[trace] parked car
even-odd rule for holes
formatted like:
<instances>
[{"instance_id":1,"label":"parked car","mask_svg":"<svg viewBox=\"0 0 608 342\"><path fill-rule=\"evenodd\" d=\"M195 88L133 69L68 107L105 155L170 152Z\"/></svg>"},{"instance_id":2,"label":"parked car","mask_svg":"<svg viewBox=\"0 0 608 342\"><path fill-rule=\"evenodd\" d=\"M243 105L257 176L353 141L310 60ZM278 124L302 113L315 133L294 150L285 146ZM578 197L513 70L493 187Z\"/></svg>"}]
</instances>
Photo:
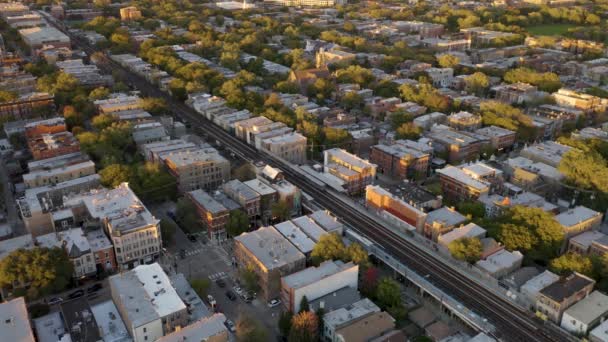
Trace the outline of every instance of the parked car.
<instances>
[{"instance_id":1,"label":"parked car","mask_svg":"<svg viewBox=\"0 0 608 342\"><path fill-rule=\"evenodd\" d=\"M247 292L243 292L243 294L241 296L244 300L246 303L250 303L254 298L254 297L251 293Z\"/></svg>"},{"instance_id":2,"label":"parked car","mask_svg":"<svg viewBox=\"0 0 608 342\"><path fill-rule=\"evenodd\" d=\"M234 292L233 292L230 290L229 289L226 293L226 297L227 296L229 300L234 301L238 298L237 297Z\"/></svg>"},{"instance_id":3,"label":"parked car","mask_svg":"<svg viewBox=\"0 0 608 342\"><path fill-rule=\"evenodd\" d=\"M69 294L68 297L70 299L75 299L81 297L85 294L84 290L80 289Z\"/></svg>"},{"instance_id":4,"label":"parked car","mask_svg":"<svg viewBox=\"0 0 608 342\"><path fill-rule=\"evenodd\" d=\"M272 308L280 305L281 304L281 300L277 299L273 299L268 302L268 307Z\"/></svg>"},{"instance_id":5,"label":"parked car","mask_svg":"<svg viewBox=\"0 0 608 342\"><path fill-rule=\"evenodd\" d=\"M181 249L180 252L180 257L182 260L186 258L186 253L185 249Z\"/></svg>"},{"instance_id":6,"label":"parked car","mask_svg":"<svg viewBox=\"0 0 608 342\"><path fill-rule=\"evenodd\" d=\"M243 291L240 287L235 285L233 288L234 292L235 292L240 295L242 295Z\"/></svg>"},{"instance_id":7,"label":"parked car","mask_svg":"<svg viewBox=\"0 0 608 342\"><path fill-rule=\"evenodd\" d=\"M191 234L190 235L189 233L188 238L191 242L196 242L197 240L195 235Z\"/></svg>"},{"instance_id":8,"label":"parked car","mask_svg":"<svg viewBox=\"0 0 608 342\"><path fill-rule=\"evenodd\" d=\"M234 322L230 321L232 320L227 319L225 322L225 324L229 331L234 333L235 331L236 333L236 328Z\"/></svg>"},{"instance_id":9,"label":"parked car","mask_svg":"<svg viewBox=\"0 0 608 342\"><path fill-rule=\"evenodd\" d=\"M103 285L101 283L97 283L87 288L87 293L93 293L98 291L103 288Z\"/></svg>"},{"instance_id":10,"label":"parked car","mask_svg":"<svg viewBox=\"0 0 608 342\"><path fill-rule=\"evenodd\" d=\"M225 281L222 279L218 279L217 281L216 279L216 283L220 288L224 288L226 285Z\"/></svg>"},{"instance_id":11,"label":"parked car","mask_svg":"<svg viewBox=\"0 0 608 342\"><path fill-rule=\"evenodd\" d=\"M49 299L47 303L50 305L55 305L60 303L64 301L63 300L61 297L55 297L50 299Z\"/></svg>"}]
</instances>

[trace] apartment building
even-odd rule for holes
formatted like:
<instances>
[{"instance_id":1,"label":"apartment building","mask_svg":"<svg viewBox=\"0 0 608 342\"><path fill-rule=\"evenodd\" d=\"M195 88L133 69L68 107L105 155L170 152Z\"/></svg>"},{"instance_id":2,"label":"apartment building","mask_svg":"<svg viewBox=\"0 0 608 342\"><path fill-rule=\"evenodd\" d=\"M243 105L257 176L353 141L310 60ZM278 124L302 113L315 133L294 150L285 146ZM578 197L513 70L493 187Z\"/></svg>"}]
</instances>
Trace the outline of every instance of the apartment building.
<instances>
[{"instance_id":1,"label":"apartment building","mask_svg":"<svg viewBox=\"0 0 608 342\"><path fill-rule=\"evenodd\" d=\"M95 172L95 163L87 159L87 161L77 162L72 164L68 163L55 168L47 168L31 171L28 173L23 175L23 181L26 188L34 188L49 185L54 185L63 182L82 177L94 174ZM73 154L67 154L70 155L74 155L81 156L80 152ZM61 158L62 156L52 158L48 158L50 159ZM43 162L49 159L42 159L40 162Z\"/></svg>"},{"instance_id":2,"label":"apartment building","mask_svg":"<svg viewBox=\"0 0 608 342\"><path fill-rule=\"evenodd\" d=\"M338 64L349 64L356 59L356 54L345 51L336 49L332 49L326 50L322 47L316 54L316 67L318 68L327 67L331 65Z\"/></svg>"},{"instance_id":3,"label":"apartment building","mask_svg":"<svg viewBox=\"0 0 608 342\"><path fill-rule=\"evenodd\" d=\"M70 198L67 202L76 216L76 220L82 221L84 225L103 228L112 241L119 270L126 270L144 264L148 264L158 259L162 248L162 241L160 231L160 221L153 216L129 187L127 183L122 183L114 189L107 189L93 190L88 193Z\"/></svg>"},{"instance_id":4,"label":"apartment building","mask_svg":"<svg viewBox=\"0 0 608 342\"><path fill-rule=\"evenodd\" d=\"M503 277L513 272L521 267L523 260L523 254L518 251L513 251L513 252L503 249L498 251L475 263L475 266L491 276L498 279Z\"/></svg>"},{"instance_id":5,"label":"apartment building","mask_svg":"<svg viewBox=\"0 0 608 342\"><path fill-rule=\"evenodd\" d=\"M36 237L36 242L40 247L53 248L60 248L64 249L73 266L74 271L73 276L77 279L85 277L94 276L97 271L95 260L89 241L81 228L72 228L67 230L59 232L54 232Z\"/></svg>"},{"instance_id":6,"label":"apartment building","mask_svg":"<svg viewBox=\"0 0 608 342\"><path fill-rule=\"evenodd\" d=\"M223 184L222 188L225 194L240 205L248 216L250 220L254 222L261 217L261 196L247 185L237 179L233 179Z\"/></svg>"},{"instance_id":7,"label":"apartment building","mask_svg":"<svg viewBox=\"0 0 608 342\"><path fill-rule=\"evenodd\" d=\"M444 127L432 128L428 135L428 136L433 142L433 148L438 154L447 157L447 162L454 164L458 164L463 161L469 161L477 159L480 153L482 145L482 141L474 137Z\"/></svg>"},{"instance_id":8,"label":"apartment building","mask_svg":"<svg viewBox=\"0 0 608 342\"><path fill-rule=\"evenodd\" d=\"M211 316L203 318L179 330L160 338L157 342L175 342L194 341L217 342L228 342L230 334L225 324L227 318L221 313L216 313Z\"/></svg>"},{"instance_id":9,"label":"apartment building","mask_svg":"<svg viewBox=\"0 0 608 342\"><path fill-rule=\"evenodd\" d=\"M587 333L608 318L608 296L598 291L593 291L592 293L566 310L563 314L561 322L561 327L573 334L581 336L587 335Z\"/></svg>"},{"instance_id":10,"label":"apartment building","mask_svg":"<svg viewBox=\"0 0 608 342\"><path fill-rule=\"evenodd\" d=\"M38 116L42 113L48 112L51 113L55 110L54 96L48 93L38 92L20 95L17 99L10 101L0 103L0 118L13 118L17 120L21 120Z\"/></svg>"},{"instance_id":11,"label":"apartment building","mask_svg":"<svg viewBox=\"0 0 608 342\"><path fill-rule=\"evenodd\" d=\"M67 127L65 123L65 119L61 117L55 117L47 119L33 120L29 121L24 124L24 131L26 139L31 139L40 137L46 134L54 134L63 132L67 131Z\"/></svg>"},{"instance_id":12,"label":"apartment building","mask_svg":"<svg viewBox=\"0 0 608 342\"><path fill-rule=\"evenodd\" d=\"M599 212L593 210L583 206L577 206L555 216L555 220L562 226L565 235L565 239L567 239L583 232L598 229L602 221L603 215Z\"/></svg>"},{"instance_id":13,"label":"apartment building","mask_svg":"<svg viewBox=\"0 0 608 342\"><path fill-rule=\"evenodd\" d=\"M163 162L161 157L166 154L174 153L180 151L193 151L199 148L195 143L188 142L182 139L170 139L172 140L167 140L155 142L150 143L141 145L139 148L142 153L147 161L159 164Z\"/></svg>"},{"instance_id":14,"label":"apartment building","mask_svg":"<svg viewBox=\"0 0 608 342\"><path fill-rule=\"evenodd\" d=\"M395 327L395 319L386 312L376 312L353 321L351 323L335 331L335 335L338 342L363 341L369 341L375 338L382 338L382 335L393 330Z\"/></svg>"},{"instance_id":15,"label":"apartment building","mask_svg":"<svg viewBox=\"0 0 608 342\"><path fill-rule=\"evenodd\" d=\"M463 200L476 200L481 196L489 194L491 186L490 182L480 179L476 179L460 168L449 165L447 167L437 170L440 180L443 193L448 197Z\"/></svg>"},{"instance_id":16,"label":"apartment building","mask_svg":"<svg viewBox=\"0 0 608 342\"><path fill-rule=\"evenodd\" d=\"M475 133L479 134L486 137L490 140L490 144L492 148L498 151L507 150L511 148L515 144L517 136L516 132L496 126L487 126L476 130Z\"/></svg>"},{"instance_id":17,"label":"apartment building","mask_svg":"<svg viewBox=\"0 0 608 342\"><path fill-rule=\"evenodd\" d=\"M173 287L169 278L158 263L147 265L140 265L132 270L110 277L109 282L112 299L130 335L134 342L143 342L156 341L162 337L182 328L188 324L188 309Z\"/></svg>"},{"instance_id":18,"label":"apartment building","mask_svg":"<svg viewBox=\"0 0 608 342\"><path fill-rule=\"evenodd\" d=\"M305 268L306 258L298 249L273 227L263 227L252 232L244 233L239 236L234 238L234 253L239 269L243 269L252 268L259 278L260 291L259 295L266 300L268 300L279 297L281 292L281 277L288 275L301 270Z\"/></svg>"},{"instance_id":19,"label":"apartment building","mask_svg":"<svg viewBox=\"0 0 608 342\"><path fill-rule=\"evenodd\" d=\"M434 241L438 241L439 236L446 234L450 232L457 227L463 224L467 221L467 218L452 208L442 207L442 208L432 211L426 214L426 219L423 232L424 236Z\"/></svg>"},{"instance_id":20,"label":"apartment building","mask_svg":"<svg viewBox=\"0 0 608 342\"><path fill-rule=\"evenodd\" d=\"M43 134L34 138L28 139L28 147L34 159L38 160L50 158L66 154L75 153L80 151L80 146L78 140L69 132L65 131L63 132L48 134Z\"/></svg>"},{"instance_id":21,"label":"apartment building","mask_svg":"<svg viewBox=\"0 0 608 342\"><path fill-rule=\"evenodd\" d=\"M131 21L140 19L142 15L140 10L136 9L138 8L134 6L128 6L130 7L125 7L120 9L120 16L122 21Z\"/></svg>"},{"instance_id":22,"label":"apartment building","mask_svg":"<svg viewBox=\"0 0 608 342\"><path fill-rule=\"evenodd\" d=\"M86 237L90 246L95 261L95 265L98 272L114 273L118 267L113 246L110 240L101 228L99 229L91 230L86 233Z\"/></svg>"},{"instance_id":23,"label":"apartment building","mask_svg":"<svg viewBox=\"0 0 608 342\"><path fill-rule=\"evenodd\" d=\"M458 130L467 131L474 131L480 128L482 124L482 120L481 116L470 113L471 112L462 111L460 112L451 114L447 117L447 121L448 125L454 129Z\"/></svg>"},{"instance_id":24,"label":"apartment building","mask_svg":"<svg viewBox=\"0 0 608 342\"><path fill-rule=\"evenodd\" d=\"M111 87L114 83L112 75L102 75L98 67L94 64L85 65L82 59L69 59L71 60L57 61L55 64L61 71L76 78L81 85L91 87L101 87L99 86Z\"/></svg>"},{"instance_id":25,"label":"apartment building","mask_svg":"<svg viewBox=\"0 0 608 342\"><path fill-rule=\"evenodd\" d=\"M36 341L29 317L25 299L25 297L20 297L0 303L0 329L2 332L3 337L10 341L28 342L32 342Z\"/></svg>"},{"instance_id":26,"label":"apartment building","mask_svg":"<svg viewBox=\"0 0 608 342\"><path fill-rule=\"evenodd\" d=\"M227 236L226 225L229 218L229 211L223 204L201 189L197 189L186 193L196 208L198 216L201 219L207 230L209 240L214 243L218 243L226 240Z\"/></svg>"},{"instance_id":27,"label":"apartment building","mask_svg":"<svg viewBox=\"0 0 608 342\"><path fill-rule=\"evenodd\" d=\"M397 141L394 145L387 145L381 144L372 146L370 152L370 161L376 164L379 172L398 179L408 179L425 177L428 173L430 160L430 154L401 144Z\"/></svg>"},{"instance_id":28,"label":"apartment building","mask_svg":"<svg viewBox=\"0 0 608 342\"><path fill-rule=\"evenodd\" d=\"M74 226L74 217L70 209L66 209L66 199L93 189L100 187L100 176L95 174L69 180L52 185L26 189L24 196L16 201L26 228L33 236L37 236L46 234L56 231L64 230Z\"/></svg>"},{"instance_id":29,"label":"apartment building","mask_svg":"<svg viewBox=\"0 0 608 342\"><path fill-rule=\"evenodd\" d=\"M437 68L433 67L426 70L427 75L428 75L432 82L434 87L441 88L445 88L450 86L454 78L454 70L451 68Z\"/></svg>"},{"instance_id":30,"label":"apartment building","mask_svg":"<svg viewBox=\"0 0 608 342\"><path fill-rule=\"evenodd\" d=\"M573 305L586 297L591 293L595 284L594 280L584 275L575 272L567 276L563 277L539 291L538 297L536 303L536 308L538 312L546 316L548 319L557 324L561 322L564 311L565 311Z\"/></svg>"},{"instance_id":31,"label":"apartment building","mask_svg":"<svg viewBox=\"0 0 608 342\"><path fill-rule=\"evenodd\" d=\"M577 91L562 88L552 95L555 100L557 105L562 106L570 107L582 110L586 112L601 112L605 111L608 104L607 100L592 95L576 92Z\"/></svg>"},{"instance_id":32,"label":"apartment building","mask_svg":"<svg viewBox=\"0 0 608 342\"><path fill-rule=\"evenodd\" d=\"M564 154L573 149L569 146L568 146L552 141L544 141L546 142L539 143L525 147L520 151L520 156L527 158L535 162L542 163L549 165L553 167L557 168Z\"/></svg>"},{"instance_id":33,"label":"apartment building","mask_svg":"<svg viewBox=\"0 0 608 342\"><path fill-rule=\"evenodd\" d=\"M178 190L182 193L198 189L213 190L220 186L230 179L230 165L229 161L218 153L218 151L212 148L200 148L192 151L178 151L162 155L161 158L170 173L176 178Z\"/></svg>"},{"instance_id":34,"label":"apartment building","mask_svg":"<svg viewBox=\"0 0 608 342\"><path fill-rule=\"evenodd\" d=\"M479 226L473 223L468 224L454 229L448 233L438 236L438 243L444 247L448 248L451 242L458 240L462 238L476 238L480 239L486 237L486 230Z\"/></svg>"},{"instance_id":35,"label":"apartment building","mask_svg":"<svg viewBox=\"0 0 608 342\"><path fill-rule=\"evenodd\" d=\"M137 96L124 94L125 93L115 93L111 94L109 98L100 100L95 100L93 103L97 108L99 112L104 114L108 114L121 111L131 110L142 109L141 99Z\"/></svg>"},{"instance_id":36,"label":"apartment building","mask_svg":"<svg viewBox=\"0 0 608 342\"><path fill-rule=\"evenodd\" d=\"M278 194L276 190L269 184L262 181L258 179L253 179L248 181L242 182L254 191L260 196L260 210L261 214L262 224L268 224L268 222L272 217L272 207L278 200Z\"/></svg>"},{"instance_id":37,"label":"apartment building","mask_svg":"<svg viewBox=\"0 0 608 342\"><path fill-rule=\"evenodd\" d=\"M336 342L346 342L338 333L341 329L350 325L350 323L357 321L363 318L371 316L372 314L381 312L380 308L370 300L366 298L347 303L347 304L341 307L326 313L323 317L323 328L322 336L325 341Z\"/></svg>"},{"instance_id":38,"label":"apartment building","mask_svg":"<svg viewBox=\"0 0 608 342\"><path fill-rule=\"evenodd\" d=\"M348 193L353 194L361 193L366 187L374 182L376 175L376 165L362 159L355 155L349 153L342 149L336 148L324 150L324 172L329 173L339 178L345 182L345 187Z\"/></svg>"},{"instance_id":39,"label":"apartment building","mask_svg":"<svg viewBox=\"0 0 608 342\"><path fill-rule=\"evenodd\" d=\"M261 148L267 151L277 157L281 158L286 161L295 164L302 164L306 162L306 158L307 138L299 133L293 132L288 134L266 139L261 142Z\"/></svg>"},{"instance_id":40,"label":"apartment building","mask_svg":"<svg viewBox=\"0 0 608 342\"><path fill-rule=\"evenodd\" d=\"M529 102L535 98L538 91L537 87L526 83L515 83L513 84L503 84L496 86L492 87L492 91L495 92L495 98L499 101L504 102L510 104L521 104L527 102Z\"/></svg>"},{"instance_id":41,"label":"apartment building","mask_svg":"<svg viewBox=\"0 0 608 342\"><path fill-rule=\"evenodd\" d=\"M23 29L18 31L23 41L31 50L36 55L37 51L45 46L51 45L57 48L63 47L67 48L71 48L71 42L69 37L54 27L47 26L43 27L35 27Z\"/></svg>"},{"instance_id":42,"label":"apartment building","mask_svg":"<svg viewBox=\"0 0 608 342\"><path fill-rule=\"evenodd\" d=\"M403 221L406 225L402 223L396 226L405 226L405 229L409 230L414 229L417 231L422 232L428 215L423 211L395 196L379 186L370 185L366 187L366 206L373 208L380 211L382 216L394 222ZM408 224L411 228L407 227Z\"/></svg>"},{"instance_id":43,"label":"apartment building","mask_svg":"<svg viewBox=\"0 0 608 342\"><path fill-rule=\"evenodd\" d=\"M313 266L287 276L281 278L281 299L283 304L286 309L292 312L299 312L302 299L305 296L309 302L346 287L350 287L356 289L358 285L358 266L351 262L347 263L340 261L325 261L317 267Z\"/></svg>"}]
</instances>

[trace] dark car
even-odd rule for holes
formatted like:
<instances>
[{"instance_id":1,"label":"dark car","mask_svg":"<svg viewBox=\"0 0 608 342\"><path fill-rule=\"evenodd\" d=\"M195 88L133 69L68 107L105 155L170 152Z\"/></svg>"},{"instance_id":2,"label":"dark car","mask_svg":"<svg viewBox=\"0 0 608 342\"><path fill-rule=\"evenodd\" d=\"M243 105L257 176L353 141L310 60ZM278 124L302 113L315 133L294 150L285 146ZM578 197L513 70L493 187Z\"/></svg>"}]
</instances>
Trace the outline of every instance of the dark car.
<instances>
[{"instance_id":1,"label":"dark car","mask_svg":"<svg viewBox=\"0 0 608 342\"><path fill-rule=\"evenodd\" d=\"M93 285L88 288L87 289L87 293L93 293L98 291L103 288L103 285L100 283L98 283Z\"/></svg>"},{"instance_id":2,"label":"dark car","mask_svg":"<svg viewBox=\"0 0 608 342\"><path fill-rule=\"evenodd\" d=\"M222 279L218 279L217 281L216 279L216 283L220 288L224 288L226 285L225 281Z\"/></svg>"},{"instance_id":3,"label":"dark car","mask_svg":"<svg viewBox=\"0 0 608 342\"><path fill-rule=\"evenodd\" d=\"M186 251L185 249L181 249L179 255L180 253L180 258L183 259L187 258L186 257Z\"/></svg>"},{"instance_id":4,"label":"dark car","mask_svg":"<svg viewBox=\"0 0 608 342\"><path fill-rule=\"evenodd\" d=\"M195 235L190 234L189 233L188 238L191 242L196 242L197 240Z\"/></svg>"},{"instance_id":5,"label":"dark car","mask_svg":"<svg viewBox=\"0 0 608 342\"><path fill-rule=\"evenodd\" d=\"M230 290L226 292L226 296L232 301L234 301L238 298L237 297L234 292L233 292Z\"/></svg>"},{"instance_id":6,"label":"dark car","mask_svg":"<svg viewBox=\"0 0 608 342\"><path fill-rule=\"evenodd\" d=\"M84 290L80 289L80 290L75 291L69 294L68 297L69 299L73 299L81 297L84 295Z\"/></svg>"}]
</instances>

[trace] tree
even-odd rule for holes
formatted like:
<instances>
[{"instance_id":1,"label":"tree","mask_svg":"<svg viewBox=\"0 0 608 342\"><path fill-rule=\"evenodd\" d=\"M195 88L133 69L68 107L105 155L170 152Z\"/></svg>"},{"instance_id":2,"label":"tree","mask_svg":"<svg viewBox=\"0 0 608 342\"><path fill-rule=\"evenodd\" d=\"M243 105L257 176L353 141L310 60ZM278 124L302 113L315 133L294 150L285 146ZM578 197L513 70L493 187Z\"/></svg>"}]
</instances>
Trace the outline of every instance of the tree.
<instances>
[{"instance_id":1,"label":"tree","mask_svg":"<svg viewBox=\"0 0 608 342\"><path fill-rule=\"evenodd\" d=\"M202 230L202 224L200 219L197 214L197 210L193 203L187 197L183 197L178 199L176 206L175 219L181 227L189 232L197 232Z\"/></svg>"},{"instance_id":2,"label":"tree","mask_svg":"<svg viewBox=\"0 0 608 342\"><path fill-rule=\"evenodd\" d=\"M100 114L92 118L91 124L98 130L102 130L112 125L116 120L116 118L111 114L107 114L103 113L105 114Z\"/></svg>"},{"instance_id":3,"label":"tree","mask_svg":"<svg viewBox=\"0 0 608 342\"><path fill-rule=\"evenodd\" d=\"M143 109L153 115L160 115L166 113L168 109L166 102L163 98L146 97L140 100Z\"/></svg>"},{"instance_id":4,"label":"tree","mask_svg":"<svg viewBox=\"0 0 608 342\"><path fill-rule=\"evenodd\" d=\"M246 213L239 209L234 210L230 211L229 216L228 223L226 224L226 228L229 235L233 237L239 236L241 234L248 231L250 225L249 218Z\"/></svg>"},{"instance_id":5,"label":"tree","mask_svg":"<svg viewBox=\"0 0 608 342\"><path fill-rule=\"evenodd\" d=\"M319 264L324 261L329 260L342 260L346 258L346 250L343 242L341 238L338 234L334 233L330 233L321 236L318 242L314 247L311 253L312 260L314 264Z\"/></svg>"},{"instance_id":6,"label":"tree","mask_svg":"<svg viewBox=\"0 0 608 342\"><path fill-rule=\"evenodd\" d=\"M401 292L399 284L395 280L385 277L380 280L377 286L375 298L376 298L379 305L383 308L391 306L397 303L401 303Z\"/></svg>"},{"instance_id":7,"label":"tree","mask_svg":"<svg viewBox=\"0 0 608 342\"><path fill-rule=\"evenodd\" d=\"M129 182L133 176L131 167L121 164L113 164L106 167L99 171L100 178L101 184L107 187L111 188L115 188L124 182Z\"/></svg>"},{"instance_id":8,"label":"tree","mask_svg":"<svg viewBox=\"0 0 608 342\"><path fill-rule=\"evenodd\" d=\"M198 278L190 281L191 286L192 288L197 294L200 298L205 298L207 294L207 292L211 284L209 279L202 278Z\"/></svg>"},{"instance_id":9,"label":"tree","mask_svg":"<svg viewBox=\"0 0 608 342\"><path fill-rule=\"evenodd\" d=\"M0 90L0 103L4 102L8 102L16 99L17 98L17 94L14 92L10 91Z\"/></svg>"},{"instance_id":10,"label":"tree","mask_svg":"<svg viewBox=\"0 0 608 342\"><path fill-rule=\"evenodd\" d=\"M535 138L536 132L532 119L519 109L508 104L497 101L486 101L481 103L480 108L482 119L484 125L494 125L517 132L520 140L527 141Z\"/></svg>"},{"instance_id":11,"label":"tree","mask_svg":"<svg viewBox=\"0 0 608 342\"><path fill-rule=\"evenodd\" d=\"M444 112L448 111L450 106L449 98L439 93L440 92L431 85L427 83L421 83L416 87L406 84L402 85L399 89L401 93L401 97L405 100L415 102L427 107L430 111Z\"/></svg>"},{"instance_id":12,"label":"tree","mask_svg":"<svg viewBox=\"0 0 608 342\"><path fill-rule=\"evenodd\" d=\"M301 300L300 305L299 313L306 311L310 311L310 307L309 305L308 298L304 295Z\"/></svg>"},{"instance_id":13,"label":"tree","mask_svg":"<svg viewBox=\"0 0 608 342\"><path fill-rule=\"evenodd\" d=\"M438 65L443 68L452 68L458 65L460 62L459 58L453 55L449 54L443 54L437 58Z\"/></svg>"},{"instance_id":14,"label":"tree","mask_svg":"<svg viewBox=\"0 0 608 342\"><path fill-rule=\"evenodd\" d=\"M278 325L281 335L285 337L289 336L289 334L291 327L291 322L293 317L293 313L290 311L284 311L280 313Z\"/></svg>"},{"instance_id":15,"label":"tree","mask_svg":"<svg viewBox=\"0 0 608 342\"><path fill-rule=\"evenodd\" d=\"M240 166L236 168L232 169L233 178L237 179L243 182L251 180L255 178L256 177L255 172L254 166L250 163L245 163Z\"/></svg>"},{"instance_id":16,"label":"tree","mask_svg":"<svg viewBox=\"0 0 608 342\"><path fill-rule=\"evenodd\" d=\"M66 253L62 248L35 248L30 250L20 249L12 252L0 261L0 287L11 287L15 286L18 288L28 286L27 292L27 296L33 299L44 296L64 290L71 281L73 274L73 266Z\"/></svg>"},{"instance_id":17,"label":"tree","mask_svg":"<svg viewBox=\"0 0 608 342\"><path fill-rule=\"evenodd\" d=\"M481 257L483 251L483 247L480 240L477 238L464 237L453 241L447 246L452 256L458 260L465 261L472 264L478 261Z\"/></svg>"},{"instance_id":18,"label":"tree","mask_svg":"<svg viewBox=\"0 0 608 342\"><path fill-rule=\"evenodd\" d=\"M496 220L499 228L491 233L510 250L519 250L532 260L546 262L558 255L564 237L564 233L562 227L555 219L553 215L539 208L519 206L515 206L506 211L501 217Z\"/></svg>"},{"instance_id":19,"label":"tree","mask_svg":"<svg viewBox=\"0 0 608 342\"><path fill-rule=\"evenodd\" d=\"M590 277L595 277L594 266L591 258L575 253L568 253L552 260L549 265L550 270L557 274L562 275L566 275L572 272L577 272L586 275Z\"/></svg>"},{"instance_id":20,"label":"tree","mask_svg":"<svg viewBox=\"0 0 608 342\"><path fill-rule=\"evenodd\" d=\"M412 122L408 122L403 124L399 127L396 130L396 138L399 139L403 139L416 140L421 137L420 136L422 132L422 128L416 125Z\"/></svg>"},{"instance_id":21,"label":"tree","mask_svg":"<svg viewBox=\"0 0 608 342\"><path fill-rule=\"evenodd\" d=\"M374 76L370 70L357 65L351 65L345 69L341 69L336 71L336 75L338 83L354 83L364 87L368 85L374 80Z\"/></svg>"},{"instance_id":22,"label":"tree","mask_svg":"<svg viewBox=\"0 0 608 342\"><path fill-rule=\"evenodd\" d=\"M260 287L259 285L260 281L259 277L252 266L248 265L247 267L241 269L239 272L240 277L243 281L245 288L250 292L255 292L259 291Z\"/></svg>"},{"instance_id":23,"label":"tree","mask_svg":"<svg viewBox=\"0 0 608 342\"><path fill-rule=\"evenodd\" d=\"M460 202L456 204L456 208L458 212L466 216L470 219L479 218L483 218L485 215L485 205L480 202L475 202L467 201L465 202Z\"/></svg>"},{"instance_id":24,"label":"tree","mask_svg":"<svg viewBox=\"0 0 608 342\"><path fill-rule=\"evenodd\" d=\"M178 228L176 224L171 220L164 220L164 219L160 221L161 236L162 238L163 244L168 244L172 242L175 234Z\"/></svg>"},{"instance_id":25,"label":"tree","mask_svg":"<svg viewBox=\"0 0 608 342\"><path fill-rule=\"evenodd\" d=\"M307 90L307 94L312 97L315 97L318 101L323 102L331 97L332 94L335 90L335 85L331 81L324 79L320 78L315 80L315 82L309 86Z\"/></svg>"},{"instance_id":26,"label":"tree","mask_svg":"<svg viewBox=\"0 0 608 342\"><path fill-rule=\"evenodd\" d=\"M367 251L357 242L352 242L346 249L346 253L349 259L354 263L360 266L365 268L369 266L369 259Z\"/></svg>"},{"instance_id":27,"label":"tree","mask_svg":"<svg viewBox=\"0 0 608 342\"><path fill-rule=\"evenodd\" d=\"M260 322L245 314L241 314L238 319L236 323L236 338L238 342L266 342L268 339L268 333L265 329Z\"/></svg>"},{"instance_id":28,"label":"tree","mask_svg":"<svg viewBox=\"0 0 608 342\"><path fill-rule=\"evenodd\" d=\"M349 91L340 99L340 103L344 108L348 110L357 109L362 107L364 103L362 96L358 94L359 93L353 91Z\"/></svg>"},{"instance_id":29,"label":"tree","mask_svg":"<svg viewBox=\"0 0 608 342\"><path fill-rule=\"evenodd\" d=\"M554 92L561 88L561 82L557 74L549 72L539 73L529 68L520 67L515 69L509 70L504 76L504 80L509 83L515 83L519 82L526 83L537 86L540 90L548 92Z\"/></svg>"},{"instance_id":30,"label":"tree","mask_svg":"<svg viewBox=\"0 0 608 342\"><path fill-rule=\"evenodd\" d=\"M177 186L175 178L159 165L149 162L135 166L133 176L130 182L130 186L137 195L148 202L157 202L169 199L175 199L177 195Z\"/></svg>"},{"instance_id":31,"label":"tree","mask_svg":"<svg viewBox=\"0 0 608 342\"><path fill-rule=\"evenodd\" d=\"M290 342L312 342L317 341L318 335L318 318L314 312L310 311L304 311L293 316L292 320L292 324L288 340Z\"/></svg>"},{"instance_id":32,"label":"tree","mask_svg":"<svg viewBox=\"0 0 608 342\"><path fill-rule=\"evenodd\" d=\"M465 87L467 92L473 93L480 96L484 94L488 88L490 84L490 80L488 76L481 72L476 72L471 75L465 78Z\"/></svg>"},{"instance_id":33,"label":"tree","mask_svg":"<svg viewBox=\"0 0 608 342\"><path fill-rule=\"evenodd\" d=\"M280 221L280 222L288 220L291 216L291 209L289 205L286 201L282 200L279 201L271 205L271 213L273 220Z\"/></svg>"},{"instance_id":34,"label":"tree","mask_svg":"<svg viewBox=\"0 0 608 342\"><path fill-rule=\"evenodd\" d=\"M111 93L111 92L108 88L102 87L97 87L90 92L89 95L90 100L99 100L108 98Z\"/></svg>"},{"instance_id":35,"label":"tree","mask_svg":"<svg viewBox=\"0 0 608 342\"><path fill-rule=\"evenodd\" d=\"M379 277L379 273L377 268L373 267L368 267L364 272L362 278L361 292L368 297L372 297L375 295L378 283Z\"/></svg>"},{"instance_id":36,"label":"tree","mask_svg":"<svg viewBox=\"0 0 608 342\"><path fill-rule=\"evenodd\" d=\"M63 107L62 113L69 130L70 130L77 126L83 126L84 122L84 119L82 115L78 112L74 106L68 105Z\"/></svg>"},{"instance_id":37,"label":"tree","mask_svg":"<svg viewBox=\"0 0 608 342\"><path fill-rule=\"evenodd\" d=\"M392 128L396 130L397 129L403 125L403 124L408 123L413 121L413 116L410 114L404 111L399 110L390 114L390 120Z\"/></svg>"}]
</instances>

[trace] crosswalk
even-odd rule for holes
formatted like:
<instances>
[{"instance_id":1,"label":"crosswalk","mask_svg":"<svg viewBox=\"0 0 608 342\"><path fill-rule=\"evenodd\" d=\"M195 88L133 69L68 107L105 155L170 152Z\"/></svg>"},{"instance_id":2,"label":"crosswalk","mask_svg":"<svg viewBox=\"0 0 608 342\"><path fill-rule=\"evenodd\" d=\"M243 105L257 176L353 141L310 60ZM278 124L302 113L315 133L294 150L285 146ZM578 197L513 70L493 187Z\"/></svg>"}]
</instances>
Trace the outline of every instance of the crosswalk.
<instances>
[{"instance_id":1,"label":"crosswalk","mask_svg":"<svg viewBox=\"0 0 608 342\"><path fill-rule=\"evenodd\" d=\"M215 280L227 278L229 276L224 272L220 272L209 275L208 277L211 281L215 281Z\"/></svg>"},{"instance_id":2,"label":"crosswalk","mask_svg":"<svg viewBox=\"0 0 608 342\"><path fill-rule=\"evenodd\" d=\"M186 251L186 256L193 256L198 254L202 252L203 252L203 248L197 248L199 249L195 249Z\"/></svg>"}]
</instances>

